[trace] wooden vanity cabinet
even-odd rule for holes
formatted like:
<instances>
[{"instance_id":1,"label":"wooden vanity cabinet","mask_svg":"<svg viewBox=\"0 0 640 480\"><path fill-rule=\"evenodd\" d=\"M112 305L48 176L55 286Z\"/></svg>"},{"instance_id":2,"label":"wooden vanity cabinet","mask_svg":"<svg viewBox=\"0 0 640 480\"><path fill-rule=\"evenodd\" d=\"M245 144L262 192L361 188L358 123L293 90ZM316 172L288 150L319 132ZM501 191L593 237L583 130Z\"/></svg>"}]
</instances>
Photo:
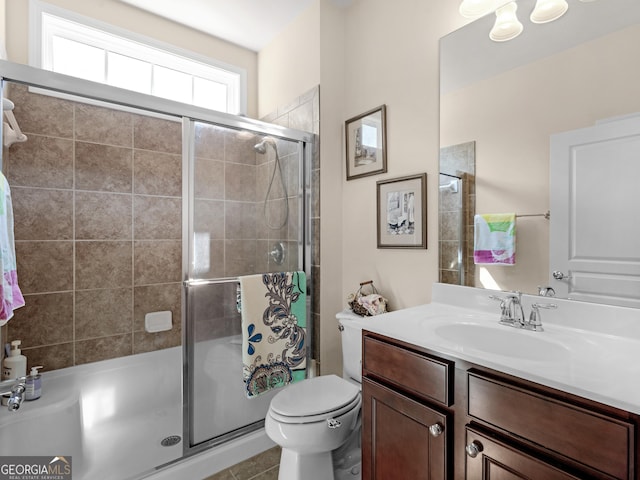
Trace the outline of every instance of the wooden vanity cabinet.
<instances>
[{"instance_id":1,"label":"wooden vanity cabinet","mask_svg":"<svg viewBox=\"0 0 640 480\"><path fill-rule=\"evenodd\" d=\"M615 408L450 357L445 358L425 349L366 331L363 335L363 407L362 480L415 480L426 479L513 480L518 479L541 480L588 479L617 480L640 480L638 465L638 416Z\"/></svg>"},{"instance_id":2,"label":"wooden vanity cabinet","mask_svg":"<svg viewBox=\"0 0 640 480\"><path fill-rule=\"evenodd\" d=\"M442 480L450 478L451 464L451 413L447 407L451 401L451 389L454 364L450 362L433 358L421 352L397 345L366 333L363 338L363 374L362 391L363 399L362 480Z\"/></svg>"}]
</instances>

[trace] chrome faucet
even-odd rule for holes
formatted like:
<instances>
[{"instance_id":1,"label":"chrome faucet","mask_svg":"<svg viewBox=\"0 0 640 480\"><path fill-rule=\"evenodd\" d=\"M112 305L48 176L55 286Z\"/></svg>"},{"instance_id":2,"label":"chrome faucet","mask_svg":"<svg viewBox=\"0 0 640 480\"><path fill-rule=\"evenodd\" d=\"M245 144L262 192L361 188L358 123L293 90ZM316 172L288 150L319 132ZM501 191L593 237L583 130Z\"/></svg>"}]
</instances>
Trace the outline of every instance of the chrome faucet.
<instances>
[{"instance_id":1,"label":"chrome faucet","mask_svg":"<svg viewBox=\"0 0 640 480\"><path fill-rule=\"evenodd\" d=\"M525 323L525 317L523 308L521 302L522 292L510 292L504 297L491 295L489 298L500 301L500 307L501 311L500 322L502 324L519 328L523 327Z\"/></svg>"},{"instance_id":2,"label":"chrome faucet","mask_svg":"<svg viewBox=\"0 0 640 480\"><path fill-rule=\"evenodd\" d=\"M539 308L548 309L557 308L557 304L547 303L533 303L531 312L528 319L525 318L524 309L522 303L522 292L508 292L505 296L491 295L489 298L500 301L501 314L499 323L508 326L534 331L543 331Z\"/></svg>"},{"instance_id":3,"label":"chrome faucet","mask_svg":"<svg viewBox=\"0 0 640 480\"><path fill-rule=\"evenodd\" d=\"M7 406L9 411L13 412L19 409L23 400L23 396L26 390L26 377L19 377L19 378L7 380L0 382L0 396L8 396Z\"/></svg>"}]
</instances>

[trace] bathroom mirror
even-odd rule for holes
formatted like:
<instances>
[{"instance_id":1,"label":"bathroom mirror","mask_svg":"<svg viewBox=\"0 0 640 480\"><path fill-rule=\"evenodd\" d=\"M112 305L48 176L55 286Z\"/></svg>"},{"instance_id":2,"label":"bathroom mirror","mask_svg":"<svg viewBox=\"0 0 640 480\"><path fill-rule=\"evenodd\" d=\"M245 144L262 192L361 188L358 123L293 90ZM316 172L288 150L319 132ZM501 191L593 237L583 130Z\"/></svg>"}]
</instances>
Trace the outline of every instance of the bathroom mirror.
<instances>
[{"instance_id":1,"label":"bathroom mirror","mask_svg":"<svg viewBox=\"0 0 640 480\"><path fill-rule=\"evenodd\" d=\"M440 104L440 132L441 160L450 156L441 154L472 143L475 162L473 170L474 186L462 215L469 221L473 214L513 212L517 214L516 264L512 266L477 266L465 283L478 287L538 293L538 286L554 285L550 278L549 257L553 245L549 244L549 222L544 215L550 208L550 135L589 127L603 120L640 113L640 3L636 0L602 0L590 1L568 0L569 8L565 15L552 23L534 24L528 19L536 0L519 0L517 14L524 27L522 34L508 42L493 42L488 36L496 18L493 13L483 17L441 39ZM473 227L466 224L462 257L472 264ZM444 181L445 190L451 192L450 181ZM592 195L599 195L595 185ZM441 173L448 168L443 163Z\"/></svg>"}]
</instances>

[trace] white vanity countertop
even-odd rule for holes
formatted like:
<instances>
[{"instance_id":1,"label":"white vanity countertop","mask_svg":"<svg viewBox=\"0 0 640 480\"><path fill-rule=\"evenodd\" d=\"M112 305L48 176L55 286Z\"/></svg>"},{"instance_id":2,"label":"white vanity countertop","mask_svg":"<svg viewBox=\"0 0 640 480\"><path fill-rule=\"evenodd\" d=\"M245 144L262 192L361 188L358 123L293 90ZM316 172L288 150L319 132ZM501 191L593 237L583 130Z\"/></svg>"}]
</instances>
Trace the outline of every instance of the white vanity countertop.
<instances>
[{"instance_id":1,"label":"white vanity countertop","mask_svg":"<svg viewBox=\"0 0 640 480\"><path fill-rule=\"evenodd\" d=\"M489 295L501 293L482 289L439 284L434 284L432 303L405 309L374 317L364 317L354 321L364 329L528 380L635 413L640 415L640 310L635 309L524 295L523 300L525 315L529 315L531 303L555 303L559 308L552 310L541 310L544 332L534 332L498 324L500 310L498 302L489 299Z\"/></svg>"}]
</instances>

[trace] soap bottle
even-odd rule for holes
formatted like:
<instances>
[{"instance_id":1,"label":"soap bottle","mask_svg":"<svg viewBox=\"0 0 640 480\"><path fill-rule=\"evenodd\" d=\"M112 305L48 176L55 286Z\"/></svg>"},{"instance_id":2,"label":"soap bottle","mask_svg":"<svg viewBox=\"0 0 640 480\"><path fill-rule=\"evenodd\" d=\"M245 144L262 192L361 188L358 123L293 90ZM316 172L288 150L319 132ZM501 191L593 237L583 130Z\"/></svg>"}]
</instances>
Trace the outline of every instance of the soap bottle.
<instances>
[{"instance_id":1,"label":"soap bottle","mask_svg":"<svg viewBox=\"0 0 640 480\"><path fill-rule=\"evenodd\" d=\"M36 366L31 368L30 374L27 378L25 383L26 387L25 396L25 400L29 401L38 399L41 395L41 376L37 370L43 368L42 366Z\"/></svg>"},{"instance_id":2,"label":"soap bottle","mask_svg":"<svg viewBox=\"0 0 640 480\"><path fill-rule=\"evenodd\" d=\"M16 379L17 378L26 376L26 370L27 360L25 356L21 354L21 349L19 348L21 344L21 340L15 340L11 342L11 349L8 357L4 358L2 369L2 380Z\"/></svg>"}]
</instances>

